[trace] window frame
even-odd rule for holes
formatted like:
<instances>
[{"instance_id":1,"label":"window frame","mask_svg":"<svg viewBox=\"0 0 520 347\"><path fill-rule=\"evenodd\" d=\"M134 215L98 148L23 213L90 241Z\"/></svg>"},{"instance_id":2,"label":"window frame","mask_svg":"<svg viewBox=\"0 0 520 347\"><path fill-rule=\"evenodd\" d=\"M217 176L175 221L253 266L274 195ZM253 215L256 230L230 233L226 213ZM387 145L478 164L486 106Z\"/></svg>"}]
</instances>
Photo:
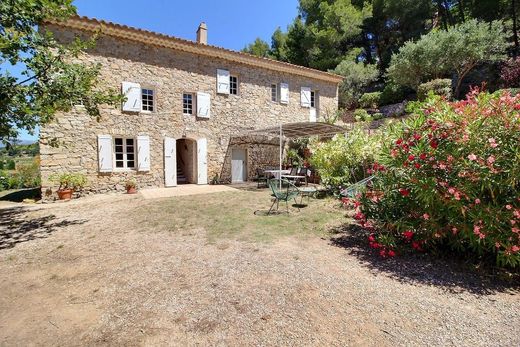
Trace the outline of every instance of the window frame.
<instances>
[{"instance_id":1,"label":"window frame","mask_svg":"<svg viewBox=\"0 0 520 347\"><path fill-rule=\"evenodd\" d=\"M154 88L141 86L141 112L150 113L156 112L156 92ZM145 101L144 97L145 97L144 91L148 91L152 93L150 94L145 94L148 96L152 95L151 96L151 100L146 100L146 103ZM148 108L150 108L150 102L151 104L151 110L149 109ZM146 110L145 107L147 107L147 108Z\"/></svg>"},{"instance_id":2,"label":"window frame","mask_svg":"<svg viewBox=\"0 0 520 347\"><path fill-rule=\"evenodd\" d=\"M117 136L113 136L113 167L113 171L136 171L138 166L137 163L137 152L136 148L137 144L137 139L134 137ZM122 143L123 151L119 153L116 149L117 144L116 143L116 139L121 139ZM122 163L123 161L123 167L118 167L117 164L118 161L122 161L117 159L117 154L120 153L123 155ZM133 154L133 160L134 165L132 167L128 166L128 154ZM133 144L132 143L133 151L129 153L128 148L127 140L132 140Z\"/></svg>"},{"instance_id":3,"label":"window frame","mask_svg":"<svg viewBox=\"0 0 520 347\"><path fill-rule=\"evenodd\" d=\"M271 87L271 101L277 103L279 102L279 85L274 83L272 83L270 87ZM273 93L274 90L274 94ZM274 99L273 98L274 95Z\"/></svg>"},{"instance_id":4,"label":"window frame","mask_svg":"<svg viewBox=\"0 0 520 347\"><path fill-rule=\"evenodd\" d=\"M229 79L229 94L232 95L239 95L239 79L238 75L236 75L230 74ZM233 88L233 86L235 83L235 88ZM235 82L233 82L233 79L235 79ZM233 90L235 90L234 94L233 91Z\"/></svg>"},{"instance_id":5,"label":"window frame","mask_svg":"<svg viewBox=\"0 0 520 347\"><path fill-rule=\"evenodd\" d=\"M310 108L312 108L316 109L316 96L317 94L315 90L311 90L310 95Z\"/></svg>"},{"instance_id":6,"label":"window frame","mask_svg":"<svg viewBox=\"0 0 520 347\"><path fill-rule=\"evenodd\" d=\"M182 114L186 116L192 116L195 114L196 108L196 98L195 93L191 92L183 92L182 97ZM186 113L185 110L185 96L187 95L191 96L191 113Z\"/></svg>"}]
</instances>

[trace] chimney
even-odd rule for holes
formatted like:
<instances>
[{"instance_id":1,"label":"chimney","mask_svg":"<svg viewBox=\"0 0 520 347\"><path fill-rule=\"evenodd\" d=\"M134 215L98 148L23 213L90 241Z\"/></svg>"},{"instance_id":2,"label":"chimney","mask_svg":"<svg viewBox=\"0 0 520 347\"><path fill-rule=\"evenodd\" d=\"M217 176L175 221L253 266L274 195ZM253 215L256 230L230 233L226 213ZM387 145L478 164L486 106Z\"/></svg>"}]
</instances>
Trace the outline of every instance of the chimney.
<instances>
[{"instance_id":1,"label":"chimney","mask_svg":"<svg viewBox=\"0 0 520 347\"><path fill-rule=\"evenodd\" d=\"M197 32L197 41L198 43L207 45L207 27L205 22L202 22L199 26Z\"/></svg>"}]
</instances>

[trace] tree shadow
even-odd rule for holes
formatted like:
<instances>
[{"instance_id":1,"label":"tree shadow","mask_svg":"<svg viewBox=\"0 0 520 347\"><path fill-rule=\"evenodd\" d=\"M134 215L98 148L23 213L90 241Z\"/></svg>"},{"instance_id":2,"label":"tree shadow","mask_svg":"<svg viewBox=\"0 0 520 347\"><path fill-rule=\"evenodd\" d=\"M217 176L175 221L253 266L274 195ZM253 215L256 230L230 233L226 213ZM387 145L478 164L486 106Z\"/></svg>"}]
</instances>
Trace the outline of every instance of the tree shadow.
<instances>
[{"instance_id":1,"label":"tree shadow","mask_svg":"<svg viewBox=\"0 0 520 347\"><path fill-rule=\"evenodd\" d=\"M56 216L52 215L28 219L25 214L25 207L16 207L14 208L0 209L0 250L14 247L17 244L38 239L46 238L55 231L60 228L72 225L84 224L87 220L57 220Z\"/></svg>"},{"instance_id":2,"label":"tree shadow","mask_svg":"<svg viewBox=\"0 0 520 347\"><path fill-rule=\"evenodd\" d=\"M22 189L14 190L11 192L0 197L0 201L22 202L26 199L28 199L39 200L41 197L41 193L40 188L28 188L26 189Z\"/></svg>"},{"instance_id":3,"label":"tree shadow","mask_svg":"<svg viewBox=\"0 0 520 347\"><path fill-rule=\"evenodd\" d=\"M412 253L402 254L394 258L386 259L381 258L376 250L369 248L367 238L370 233L356 225L350 224L342 226L331 231L333 235L330 240L332 245L344 248L351 254L358 258L360 263L369 268L373 276L384 274L402 283L435 286L452 293L469 292L478 295L491 295L499 292L520 293L520 272L511 273L503 269L488 267L476 267L460 259L437 258L427 254Z\"/></svg>"}]
</instances>

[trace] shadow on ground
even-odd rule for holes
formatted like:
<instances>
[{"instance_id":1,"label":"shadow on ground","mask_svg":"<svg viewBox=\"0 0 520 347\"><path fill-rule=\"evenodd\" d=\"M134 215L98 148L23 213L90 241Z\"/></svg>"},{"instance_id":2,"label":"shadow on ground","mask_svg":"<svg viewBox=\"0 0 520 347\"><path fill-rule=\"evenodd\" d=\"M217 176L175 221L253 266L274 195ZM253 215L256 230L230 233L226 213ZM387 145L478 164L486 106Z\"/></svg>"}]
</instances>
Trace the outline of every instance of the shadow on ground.
<instances>
[{"instance_id":1,"label":"shadow on ground","mask_svg":"<svg viewBox=\"0 0 520 347\"><path fill-rule=\"evenodd\" d=\"M39 200L41 196L40 197L41 193L40 188L27 188L29 189L24 189L14 190L0 196L0 201L22 202L26 199L28 199Z\"/></svg>"},{"instance_id":2,"label":"shadow on ground","mask_svg":"<svg viewBox=\"0 0 520 347\"><path fill-rule=\"evenodd\" d=\"M382 259L375 250L368 247L367 239L368 235L367 231L356 225L349 224L332 231L331 245L344 248L359 259L361 263L369 268L374 275L382 273L404 283L409 283L421 285L431 285L442 288L450 292L455 293L467 291L479 295L489 295L499 292L507 292L516 293L520 292L520 273L512 273L500 269L482 268L478 269L462 261L451 259L439 259L427 254L403 254L391 259Z\"/></svg>"},{"instance_id":3,"label":"shadow on ground","mask_svg":"<svg viewBox=\"0 0 520 347\"><path fill-rule=\"evenodd\" d=\"M12 248L17 244L37 239L45 238L55 231L60 228L78 224L83 224L87 220L57 220L55 216L51 215L30 219L25 215L23 206L13 208L0 209L0 249Z\"/></svg>"}]
</instances>

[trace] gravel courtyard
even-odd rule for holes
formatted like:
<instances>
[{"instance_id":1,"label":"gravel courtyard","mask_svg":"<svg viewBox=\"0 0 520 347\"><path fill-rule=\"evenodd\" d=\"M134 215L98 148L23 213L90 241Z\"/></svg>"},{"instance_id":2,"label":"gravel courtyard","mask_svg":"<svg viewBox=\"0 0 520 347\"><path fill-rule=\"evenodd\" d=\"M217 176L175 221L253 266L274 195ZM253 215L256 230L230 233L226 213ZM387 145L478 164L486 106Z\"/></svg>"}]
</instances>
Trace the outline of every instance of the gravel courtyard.
<instances>
[{"instance_id":1,"label":"gravel courtyard","mask_svg":"<svg viewBox=\"0 0 520 347\"><path fill-rule=\"evenodd\" d=\"M349 229L345 212L332 200L313 200L299 212L293 209L291 215L253 215L254 210L264 210L270 205L266 190L231 192L150 200L128 195L95 196L66 203L0 208L0 345L64 345L293 346L384 346L407 345L450 346L520 346L520 289L514 284L465 271L454 265L421 256L382 261L366 250L364 239Z\"/></svg>"}]
</instances>

